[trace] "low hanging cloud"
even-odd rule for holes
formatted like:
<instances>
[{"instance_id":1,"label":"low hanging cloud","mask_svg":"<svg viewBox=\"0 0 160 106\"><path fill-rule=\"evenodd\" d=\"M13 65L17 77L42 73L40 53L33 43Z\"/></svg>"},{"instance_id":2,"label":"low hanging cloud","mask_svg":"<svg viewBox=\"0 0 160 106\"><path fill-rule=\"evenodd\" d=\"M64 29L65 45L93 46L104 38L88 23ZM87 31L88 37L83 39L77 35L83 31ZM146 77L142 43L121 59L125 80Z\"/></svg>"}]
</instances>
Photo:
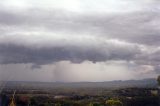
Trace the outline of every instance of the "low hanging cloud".
<instances>
[{"instance_id":1,"label":"low hanging cloud","mask_svg":"<svg viewBox=\"0 0 160 106\"><path fill-rule=\"evenodd\" d=\"M1 64L18 63L25 63L44 64L49 64L49 63L61 61L66 60L74 62L82 62L86 60L88 60L94 62L112 60L131 60L137 57L135 56L141 54L141 49L138 45L128 44L124 42L120 42L115 40L102 40L98 41L98 40L99 39L90 41L91 39L84 39L83 41L84 44L80 44L82 43L82 41L77 40L77 42L73 43L67 43L61 44L59 45L53 42L49 47L45 47L44 45L37 48L33 46L32 47L28 46L16 45L10 44L6 45L2 45L0 46L1 56Z\"/></svg>"}]
</instances>

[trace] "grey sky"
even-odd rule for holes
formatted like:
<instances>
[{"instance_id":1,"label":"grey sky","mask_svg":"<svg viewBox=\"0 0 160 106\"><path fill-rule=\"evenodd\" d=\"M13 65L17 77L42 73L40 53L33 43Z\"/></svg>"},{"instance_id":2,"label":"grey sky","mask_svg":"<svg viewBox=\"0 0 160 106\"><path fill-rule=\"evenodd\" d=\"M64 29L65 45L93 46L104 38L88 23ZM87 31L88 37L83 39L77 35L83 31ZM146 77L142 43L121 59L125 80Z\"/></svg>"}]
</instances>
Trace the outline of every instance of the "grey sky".
<instances>
[{"instance_id":1,"label":"grey sky","mask_svg":"<svg viewBox=\"0 0 160 106\"><path fill-rule=\"evenodd\" d=\"M157 0L93 0L42 0L1 0L0 5L0 76L0 80L16 80L39 81L101 81L116 80L139 79L156 77L160 72L160 21L160 2Z\"/></svg>"}]
</instances>

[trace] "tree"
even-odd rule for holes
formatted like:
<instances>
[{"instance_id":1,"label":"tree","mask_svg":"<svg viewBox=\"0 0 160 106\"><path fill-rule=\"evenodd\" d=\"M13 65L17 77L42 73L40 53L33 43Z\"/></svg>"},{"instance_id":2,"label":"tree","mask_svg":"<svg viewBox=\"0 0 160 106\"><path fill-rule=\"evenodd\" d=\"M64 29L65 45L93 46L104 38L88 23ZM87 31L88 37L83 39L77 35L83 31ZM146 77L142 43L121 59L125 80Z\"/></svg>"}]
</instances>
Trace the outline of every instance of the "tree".
<instances>
[{"instance_id":1,"label":"tree","mask_svg":"<svg viewBox=\"0 0 160 106\"><path fill-rule=\"evenodd\" d=\"M89 106L93 106L93 105L92 101L90 104L89 102Z\"/></svg>"},{"instance_id":2,"label":"tree","mask_svg":"<svg viewBox=\"0 0 160 106\"><path fill-rule=\"evenodd\" d=\"M14 91L11 101L9 105L10 106L16 106L15 101L15 95L16 91Z\"/></svg>"},{"instance_id":3,"label":"tree","mask_svg":"<svg viewBox=\"0 0 160 106\"><path fill-rule=\"evenodd\" d=\"M107 106L123 106L122 102L120 100L116 99L109 99L111 100L107 100L106 103Z\"/></svg>"},{"instance_id":4,"label":"tree","mask_svg":"<svg viewBox=\"0 0 160 106\"><path fill-rule=\"evenodd\" d=\"M60 103L56 103L55 106L61 106L61 104Z\"/></svg>"}]
</instances>

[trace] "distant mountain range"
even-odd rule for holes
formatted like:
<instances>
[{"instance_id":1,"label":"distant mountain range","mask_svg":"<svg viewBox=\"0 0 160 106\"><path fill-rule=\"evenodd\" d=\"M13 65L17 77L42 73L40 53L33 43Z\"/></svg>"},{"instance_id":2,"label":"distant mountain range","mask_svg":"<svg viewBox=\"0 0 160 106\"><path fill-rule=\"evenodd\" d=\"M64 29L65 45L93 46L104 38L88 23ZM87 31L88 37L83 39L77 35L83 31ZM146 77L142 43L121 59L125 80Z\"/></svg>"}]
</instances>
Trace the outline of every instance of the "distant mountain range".
<instances>
[{"instance_id":1,"label":"distant mountain range","mask_svg":"<svg viewBox=\"0 0 160 106\"><path fill-rule=\"evenodd\" d=\"M133 87L148 88L157 87L157 83L156 79L145 79L141 80L135 80L119 81L114 81L98 82L66 82L68 83L64 82L35 82L19 81L10 81L6 82L6 84L3 82L2 81L0 87L4 86L8 88L26 88L30 89L29 88L33 89L40 88L50 88L48 89L57 88L84 88L82 87L89 88L98 88L96 87L103 88L124 88Z\"/></svg>"}]
</instances>

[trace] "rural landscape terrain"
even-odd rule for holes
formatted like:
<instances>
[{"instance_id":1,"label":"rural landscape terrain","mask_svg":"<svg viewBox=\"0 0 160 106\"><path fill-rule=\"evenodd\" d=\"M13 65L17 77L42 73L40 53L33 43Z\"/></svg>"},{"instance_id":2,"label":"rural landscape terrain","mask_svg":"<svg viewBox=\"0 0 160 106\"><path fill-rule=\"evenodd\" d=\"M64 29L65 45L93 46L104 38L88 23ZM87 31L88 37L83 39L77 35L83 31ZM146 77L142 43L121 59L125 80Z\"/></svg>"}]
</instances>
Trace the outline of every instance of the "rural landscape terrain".
<instances>
[{"instance_id":1,"label":"rural landscape terrain","mask_svg":"<svg viewBox=\"0 0 160 106\"><path fill-rule=\"evenodd\" d=\"M99 82L88 82L68 83L56 82L52 83L40 82L25 82L21 81L17 82L18 81L8 82L6 83L1 93L1 106L6 106L10 105L12 101L13 101L16 106L159 106L159 98L158 94L157 81L154 79L145 79L143 80L135 80L121 81Z\"/></svg>"}]
</instances>

